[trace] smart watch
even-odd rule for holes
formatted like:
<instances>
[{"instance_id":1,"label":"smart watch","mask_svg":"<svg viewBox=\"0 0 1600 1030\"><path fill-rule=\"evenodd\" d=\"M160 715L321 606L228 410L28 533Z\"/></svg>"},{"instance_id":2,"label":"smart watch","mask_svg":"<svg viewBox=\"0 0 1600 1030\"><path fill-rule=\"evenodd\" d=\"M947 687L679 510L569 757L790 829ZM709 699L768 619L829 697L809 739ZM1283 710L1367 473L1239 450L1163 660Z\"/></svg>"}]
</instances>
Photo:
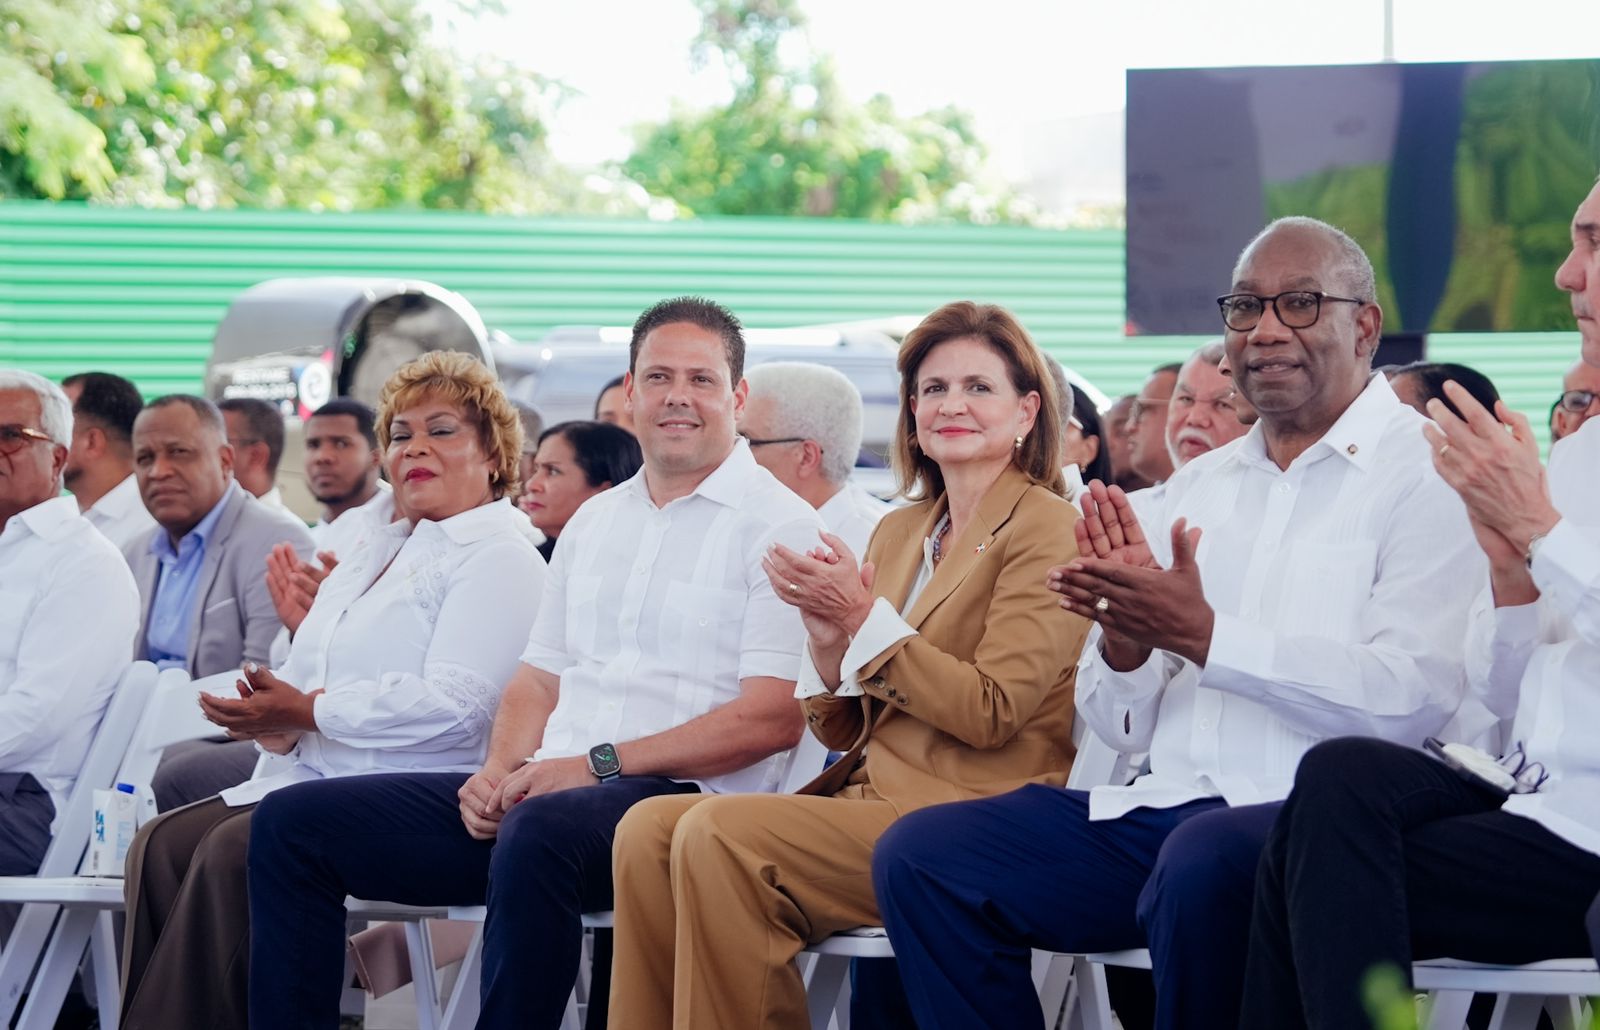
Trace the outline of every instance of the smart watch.
<instances>
[{"instance_id":1,"label":"smart watch","mask_svg":"<svg viewBox=\"0 0 1600 1030\"><path fill-rule=\"evenodd\" d=\"M620 777L622 770L621 763L615 745L611 743L603 743L590 748L588 754L588 767L591 772L600 782L604 783Z\"/></svg>"}]
</instances>

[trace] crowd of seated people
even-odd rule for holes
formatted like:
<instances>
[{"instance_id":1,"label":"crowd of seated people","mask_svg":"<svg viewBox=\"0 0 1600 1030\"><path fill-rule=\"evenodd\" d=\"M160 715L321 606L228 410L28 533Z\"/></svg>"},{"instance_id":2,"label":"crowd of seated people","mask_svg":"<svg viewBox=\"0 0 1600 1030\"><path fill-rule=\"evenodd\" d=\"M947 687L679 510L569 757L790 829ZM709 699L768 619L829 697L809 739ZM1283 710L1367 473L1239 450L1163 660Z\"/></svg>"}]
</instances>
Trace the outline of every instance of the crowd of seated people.
<instances>
[{"instance_id":1,"label":"crowd of seated people","mask_svg":"<svg viewBox=\"0 0 1600 1030\"><path fill-rule=\"evenodd\" d=\"M901 343L893 462L901 506L888 506L849 482L861 441L862 399L845 375L817 365L779 362L746 370L741 322L714 301L682 296L651 305L634 323L625 375L596 398L596 419L535 428L478 361L445 351L403 365L372 409L337 399L307 419L306 477L322 516L311 530L256 498L280 448L254 408L174 394L143 404L127 381L92 372L56 385L30 373L0 373L0 871L34 871L118 674L136 656L200 676L240 669L231 691L196 699L220 737L169 756L154 785L165 812L140 830L127 863L121 1023L128 1027L336 1027L343 988L347 896L428 906L484 906L479 1027L560 1027L583 956L582 913L614 908L615 932L598 943L589 1026L687 1029L809 1026L797 955L810 944L862 924L886 927L896 966L863 966L854 1026L1045 1027L1029 955L1148 948L1158 1028L1369 1026L1361 985L1372 970L1436 956L1517 964L1600 949L1600 543L1588 505L1600 429L1585 427L1600 380L1600 185L1580 205L1555 285L1570 295L1583 347L1551 419L1561 438L1545 467L1532 428L1470 367L1433 363L1374 368L1384 317L1368 255L1338 228L1300 216L1272 221L1220 275L1222 339L1153 372L1123 414L1096 411L1007 310L961 300L933 311ZM1130 779L1068 789L1078 718L1095 741L1134 758Z\"/></svg>"}]
</instances>

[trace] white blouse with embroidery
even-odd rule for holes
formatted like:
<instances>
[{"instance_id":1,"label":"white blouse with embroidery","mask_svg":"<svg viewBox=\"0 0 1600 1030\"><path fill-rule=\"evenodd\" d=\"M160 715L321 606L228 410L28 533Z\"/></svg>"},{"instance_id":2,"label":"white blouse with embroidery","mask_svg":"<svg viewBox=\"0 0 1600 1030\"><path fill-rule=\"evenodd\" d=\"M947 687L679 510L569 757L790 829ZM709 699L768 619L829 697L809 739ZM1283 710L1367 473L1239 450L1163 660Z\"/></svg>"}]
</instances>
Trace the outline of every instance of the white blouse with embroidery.
<instances>
[{"instance_id":1,"label":"white blouse with embroidery","mask_svg":"<svg viewBox=\"0 0 1600 1030\"><path fill-rule=\"evenodd\" d=\"M324 690L313 703L318 732L303 735L282 771L271 771L222 794L228 805L251 804L278 787L315 778L384 772L475 771L481 766L500 693L513 674L533 624L543 589L545 565L523 530L527 517L503 499L439 522L398 522L374 529L323 583L313 606L295 636L288 660L276 674L302 691Z\"/></svg>"}]
</instances>

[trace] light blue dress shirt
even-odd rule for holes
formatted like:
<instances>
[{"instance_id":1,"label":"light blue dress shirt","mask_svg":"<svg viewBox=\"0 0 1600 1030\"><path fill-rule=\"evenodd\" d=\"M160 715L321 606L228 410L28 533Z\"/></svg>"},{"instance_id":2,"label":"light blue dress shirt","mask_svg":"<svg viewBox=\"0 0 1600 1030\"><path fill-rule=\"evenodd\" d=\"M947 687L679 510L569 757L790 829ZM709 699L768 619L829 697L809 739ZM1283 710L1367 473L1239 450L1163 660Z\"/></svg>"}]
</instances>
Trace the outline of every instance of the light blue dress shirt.
<instances>
[{"instance_id":1,"label":"light blue dress shirt","mask_svg":"<svg viewBox=\"0 0 1600 1030\"><path fill-rule=\"evenodd\" d=\"M239 488L236 481L230 483L222 498L202 520L173 547L168 532L157 532L151 541L150 550L158 559L159 571L146 634L146 646L149 657L160 669L187 667L189 635L195 616L196 593L208 541L224 509Z\"/></svg>"}]
</instances>

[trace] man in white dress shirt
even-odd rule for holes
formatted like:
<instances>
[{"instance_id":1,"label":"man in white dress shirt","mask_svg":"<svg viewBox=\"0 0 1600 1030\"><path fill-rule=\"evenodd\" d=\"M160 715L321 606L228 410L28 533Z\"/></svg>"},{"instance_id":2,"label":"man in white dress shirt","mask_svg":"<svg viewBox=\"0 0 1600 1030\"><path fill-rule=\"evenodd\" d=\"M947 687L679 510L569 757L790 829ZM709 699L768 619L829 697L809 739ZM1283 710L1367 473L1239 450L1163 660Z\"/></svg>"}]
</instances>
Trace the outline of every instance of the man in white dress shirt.
<instances>
[{"instance_id":1,"label":"man in white dress shirt","mask_svg":"<svg viewBox=\"0 0 1600 1030\"><path fill-rule=\"evenodd\" d=\"M1491 414L1457 383L1444 388L1463 418L1437 399L1429 401L1429 438L1438 472L1460 493L1491 575L1474 607L1466 647L1470 688L1495 716L1512 721L1507 740L1516 760L1503 762L1505 775L1521 771L1511 796L1470 783L1430 755L1381 741L1350 739L1322 744L1306 756L1263 859L1251 935L1245 1027L1345 1027L1365 1025L1360 986L1368 970L1386 964L1408 979L1414 957L1520 964L1589 953L1583 913L1600 889L1600 571L1600 423L1590 421L1553 450L1547 476L1528 420L1499 403ZM1600 191L1597 184L1572 219L1572 251L1556 273L1556 284L1572 296L1585 363L1600 368Z\"/></svg>"},{"instance_id":2,"label":"man in white dress shirt","mask_svg":"<svg viewBox=\"0 0 1600 1030\"><path fill-rule=\"evenodd\" d=\"M73 405L74 425L73 439L64 476L65 487L73 494L83 515L120 550L156 524L143 504L133 470L132 445L132 426L144 403L134 384L119 376L99 371L71 375L62 381L62 388Z\"/></svg>"},{"instance_id":3,"label":"man in white dress shirt","mask_svg":"<svg viewBox=\"0 0 1600 1030\"><path fill-rule=\"evenodd\" d=\"M125 667L138 620L138 592L121 554L81 515L73 498L59 495L73 435L71 404L60 388L31 372L0 370L0 875L34 874L52 837L53 823L79 771L118 678Z\"/></svg>"},{"instance_id":4,"label":"man in white dress shirt","mask_svg":"<svg viewBox=\"0 0 1600 1030\"><path fill-rule=\"evenodd\" d=\"M354 778L322 785L318 813L301 813L266 853L252 850L251 864L272 869L271 882L302 911L338 909L345 896L486 906L479 1028L558 1028L579 966L582 913L611 907L611 844L616 824L635 801L671 792L775 790L804 725L793 695L805 635L795 609L776 598L760 563L771 543L806 549L820 544L817 513L757 464L734 424L745 402L742 331L733 315L710 301L680 297L651 307L635 322L626 389L645 463L639 475L585 502L562 532L523 661L502 695L484 768L475 775L436 774ZM282 1025L321 1025L337 1018L340 985L336 970L281 977L304 987L276 1010Z\"/></svg>"},{"instance_id":5,"label":"man in white dress shirt","mask_svg":"<svg viewBox=\"0 0 1600 1030\"><path fill-rule=\"evenodd\" d=\"M775 476L778 481L816 508L829 531L840 537L857 557L864 555L871 533L890 506L849 481L861 443L863 407L859 391L841 371L818 364L798 362L769 362L751 368L745 377L750 389L738 427L757 462Z\"/></svg>"},{"instance_id":6,"label":"man in white dress shirt","mask_svg":"<svg viewBox=\"0 0 1600 1030\"><path fill-rule=\"evenodd\" d=\"M1450 720L1465 690L1460 649L1468 602L1484 575L1462 504L1431 466L1420 414L1402 404L1369 365L1382 329L1370 262L1350 237L1319 221L1287 218L1267 227L1242 253L1223 307L1228 358L1238 387L1260 412L1259 423L1241 439L1197 458L1175 474L1147 537L1120 492L1096 488L1079 539L1080 557L1050 575L1066 607L1099 623L1086 646L1077 684L1078 713L1102 740L1127 753L1149 753L1149 771L1129 784L1079 791L1039 788L914 814L878 846L874 881L894 885L880 901L920 1027L1041 1026L1027 948L1075 952L1150 947L1156 980L1158 1027L1232 1027L1237 1019L1257 857L1303 753L1319 740L1354 733L1416 744Z\"/></svg>"}]
</instances>

